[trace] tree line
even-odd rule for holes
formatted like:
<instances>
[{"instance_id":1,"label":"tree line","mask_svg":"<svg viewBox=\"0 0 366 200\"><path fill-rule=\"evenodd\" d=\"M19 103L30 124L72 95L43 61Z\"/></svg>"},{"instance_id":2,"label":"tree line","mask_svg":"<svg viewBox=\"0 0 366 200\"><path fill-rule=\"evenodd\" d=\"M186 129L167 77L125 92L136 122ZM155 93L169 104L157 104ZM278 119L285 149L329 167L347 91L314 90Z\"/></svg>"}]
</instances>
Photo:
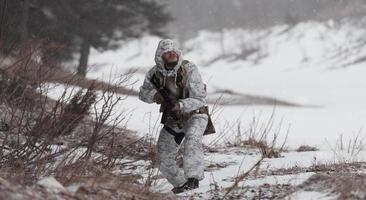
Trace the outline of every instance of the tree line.
<instances>
[{"instance_id":1,"label":"tree line","mask_svg":"<svg viewBox=\"0 0 366 200\"><path fill-rule=\"evenodd\" d=\"M79 55L79 62L77 70L78 74L82 76L86 75L90 49L94 48L100 51L114 49L119 47L118 41L130 38L136 38L145 33L160 36L165 36L164 27L172 20L172 16L165 8L166 5L150 0L46 0L0 0L0 50L2 54L7 54L23 45L28 41L35 39L39 39L46 40L55 44L66 45L61 54L63 59L70 59L75 55Z\"/></svg>"},{"instance_id":2,"label":"tree line","mask_svg":"<svg viewBox=\"0 0 366 200\"><path fill-rule=\"evenodd\" d=\"M310 20L321 21L331 19L339 19L345 17L350 17L365 16L366 11L365 6L366 0L271 0L182 0L169 0L169 7L171 11L176 19L175 23L168 24L174 35L183 41L197 35L199 31L203 29L207 30L220 31L224 28L239 28L252 29L265 28L280 24L295 24L304 21Z\"/></svg>"}]
</instances>

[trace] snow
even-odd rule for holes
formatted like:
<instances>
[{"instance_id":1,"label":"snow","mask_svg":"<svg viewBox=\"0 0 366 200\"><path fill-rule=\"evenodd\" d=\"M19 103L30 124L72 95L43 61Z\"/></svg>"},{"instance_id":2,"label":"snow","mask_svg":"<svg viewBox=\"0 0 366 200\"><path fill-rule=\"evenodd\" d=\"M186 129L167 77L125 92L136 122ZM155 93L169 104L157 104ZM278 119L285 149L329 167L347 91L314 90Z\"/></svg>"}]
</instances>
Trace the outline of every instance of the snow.
<instances>
[{"instance_id":1,"label":"snow","mask_svg":"<svg viewBox=\"0 0 366 200\"><path fill-rule=\"evenodd\" d=\"M299 191L292 194L288 197L285 199L292 200L328 200L335 200L339 198L336 195L313 191Z\"/></svg>"},{"instance_id":2,"label":"snow","mask_svg":"<svg viewBox=\"0 0 366 200\"><path fill-rule=\"evenodd\" d=\"M207 192L216 187L220 189L232 186L236 177L241 174L249 170L260 158L259 151L236 147L219 149L216 153L205 152L205 176L204 180L200 181L200 188L177 195L184 197L194 196L198 199L208 199L209 195ZM293 152L283 153L281 158L265 159L260 166L260 171L277 170L277 169L306 168L316 165L325 164L332 164L342 162L341 160L334 160L334 152L330 151L320 151L316 152ZM258 187L266 184L273 185L287 185L297 186L301 184L316 172L297 172L289 170L289 174L268 175L255 177L249 176L239 183L239 186ZM320 199L324 200L333 199L337 199L334 194L321 192L311 192L299 190L290 196L290 199ZM125 170L121 173L141 174L145 178L142 182L148 178L149 174L158 175L156 169L151 173L147 167L146 161L137 161L132 164L130 170ZM158 180L153 185L151 189L156 192L169 193L172 187L163 177L159 176ZM363 152L362 159L365 160L366 156L366 152Z\"/></svg>"},{"instance_id":3,"label":"snow","mask_svg":"<svg viewBox=\"0 0 366 200\"><path fill-rule=\"evenodd\" d=\"M346 20L339 22L330 21L321 23L315 22L300 23L294 27L277 26L264 30L225 30L224 42L226 57L221 56L219 33L204 31L182 45L185 51L185 58L192 61L198 65L204 80L208 85L209 94L219 89L228 89L238 93L270 97L302 105L302 107L268 106L246 106L242 105L222 106L212 116L218 133L204 137L204 144L208 145L215 141L223 142L235 140L239 123L243 134L247 134L254 120L261 126L265 125L274 113L274 129L269 136L279 132L278 146L286 141L286 146L291 150L303 145L316 146L322 150L313 152L291 152L283 153L283 157L275 159L265 159L261 165L261 170L300 167L309 167L315 164L366 161L366 152L361 145L352 147L356 154L339 147L341 133L343 144L348 144L349 140L354 141L356 137L364 137L365 133L361 128L366 125L366 81L364 77L366 73L365 62L355 63L359 59L366 57L365 38L366 30L362 27L362 23ZM108 81L132 70L137 70L132 81L137 81L132 89L138 90L148 69L153 66L155 50L160 38L147 36L141 39L124 42L121 49L100 53L92 51L90 62L92 66L87 75L90 78ZM219 164L226 167L205 171L205 178L200 184L200 189L194 190L194 194L205 193L211 189L213 182L223 188L231 186L235 177L251 168L259 158L259 153L245 150L231 149L226 152L206 153L205 160L206 169L211 165ZM127 125L129 129L135 130L138 136L151 136L156 139L159 131L159 105L142 103L136 96L131 96L118 104L115 112L125 112L128 120ZM309 172L292 175L279 175L247 180L240 184L255 186L264 184L289 183L296 186L314 174ZM290 199L337 199L335 195L312 191L298 191L292 195ZM141 167L127 171L142 175L146 180L149 175L146 160L133 164ZM162 192L170 192L171 186L163 179L159 179L152 190ZM57 85L51 91L51 96L57 98L65 86ZM245 59L235 58L245 50L256 50ZM152 174L159 174L156 170ZM287 128L289 133L286 139ZM211 111L214 106L210 105Z\"/></svg>"},{"instance_id":4,"label":"snow","mask_svg":"<svg viewBox=\"0 0 366 200\"><path fill-rule=\"evenodd\" d=\"M68 192L75 193L77 192L80 187L80 185L74 184L72 185L71 185L66 188Z\"/></svg>"},{"instance_id":5,"label":"snow","mask_svg":"<svg viewBox=\"0 0 366 200\"><path fill-rule=\"evenodd\" d=\"M267 177L258 179L250 180L245 181L244 185L252 186L256 187L260 186L264 184L268 184L272 185L279 184L290 184L295 186L300 184L302 183L310 177L316 173L302 173L300 174L288 175L268 176Z\"/></svg>"},{"instance_id":6,"label":"snow","mask_svg":"<svg viewBox=\"0 0 366 200\"><path fill-rule=\"evenodd\" d=\"M45 188L55 191L65 191L65 189L63 185L57 181L54 177L50 176L51 177L45 177L38 181L37 184L44 187Z\"/></svg>"},{"instance_id":7,"label":"snow","mask_svg":"<svg viewBox=\"0 0 366 200\"><path fill-rule=\"evenodd\" d=\"M253 117L260 115L268 118L275 109L276 123L282 122L284 129L291 126L287 144L292 148L296 148L300 145L306 144L327 149L336 142L339 135L343 134L345 138L357 133L366 123L366 95L362 92L366 86L364 63L354 64L346 68L342 67L366 55L366 49L362 47L366 30L358 23L345 20L340 22L331 21L322 23L314 22L300 23L294 27L278 26L264 30L225 30L226 37L224 41L227 58L223 58L211 63L209 61L220 56L219 33L205 31L201 31L199 35L182 45L185 51L185 58L198 64L204 80L208 85L209 92L213 92L217 89L229 89L235 92L246 94L265 96L309 106L300 108L275 106L225 106L220 116L215 116L217 129L222 129L229 123L233 124L239 119L244 126L248 125ZM107 81L132 69L138 70L132 80L137 82L133 87L136 91L142 83L145 73L154 63L154 54L159 38L148 36L141 39L125 42L120 49L103 53L92 51L90 62L93 66L87 77ZM124 103L132 111L128 126L142 135L148 133L152 122L158 121L158 106L142 103L135 97L129 97ZM232 60L229 56L240 53L243 46L260 49L245 60L237 59ZM284 140L285 134L280 138Z\"/></svg>"}]
</instances>

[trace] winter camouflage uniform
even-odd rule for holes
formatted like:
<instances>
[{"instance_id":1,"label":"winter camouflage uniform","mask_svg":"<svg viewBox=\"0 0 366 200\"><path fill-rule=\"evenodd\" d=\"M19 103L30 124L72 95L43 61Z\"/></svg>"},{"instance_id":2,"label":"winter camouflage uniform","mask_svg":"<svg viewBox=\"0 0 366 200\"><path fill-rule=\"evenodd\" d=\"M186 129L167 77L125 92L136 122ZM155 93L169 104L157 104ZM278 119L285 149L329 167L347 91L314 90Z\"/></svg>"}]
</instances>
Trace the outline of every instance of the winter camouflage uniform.
<instances>
[{"instance_id":1,"label":"winter camouflage uniform","mask_svg":"<svg viewBox=\"0 0 366 200\"><path fill-rule=\"evenodd\" d=\"M202 138L208 122L208 115L206 114L195 113L191 115L182 128L175 124L169 127L176 132L184 132L185 136L184 144L183 163L183 167L184 171L177 167L175 159L179 144L177 144L173 135L164 128L161 130L158 141L158 149L157 153L159 166L161 172L174 187L178 187L184 184L188 178L195 178L201 181L204 177L204 159L202 142ZM170 79L176 80L178 71L182 64L183 60L181 51L177 48L175 43L171 40L167 39L161 41L158 46L155 56L155 60L156 64L153 68L149 70L143 84L140 89L139 98L146 103L154 103L154 96L157 92L157 89L151 80L154 74L158 72L163 75L164 81ZM189 62L185 66L187 77L186 85L185 87L188 91L189 96L183 99L179 99L180 110L184 113L189 113L197 110L205 106L206 91L205 86L201 79L197 66ZM177 53L179 57L178 64L171 70L165 70L162 58L162 54L169 51L173 51ZM177 86L175 82L167 83L172 93Z\"/></svg>"}]
</instances>

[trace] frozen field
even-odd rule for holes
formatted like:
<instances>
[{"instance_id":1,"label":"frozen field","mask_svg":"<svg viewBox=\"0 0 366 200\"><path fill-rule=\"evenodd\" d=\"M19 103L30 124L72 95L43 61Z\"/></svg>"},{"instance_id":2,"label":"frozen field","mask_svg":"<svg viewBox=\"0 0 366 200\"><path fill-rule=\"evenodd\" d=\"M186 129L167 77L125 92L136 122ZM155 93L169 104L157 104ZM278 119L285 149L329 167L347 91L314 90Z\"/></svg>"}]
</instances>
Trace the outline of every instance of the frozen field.
<instances>
[{"instance_id":1,"label":"frozen field","mask_svg":"<svg viewBox=\"0 0 366 200\"><path fill-rule=\"evenodd\" d=\"M218 130L224 130L228 124L234 124L239 120L244 130L254 117L265 120L275 113L275 123L282 123L283 130L282 139L284 139L287 128L290 128L287 144L292 148L296 148L302 144L314 145L326 150L334 144L341 133L345 139L360 133L364 135L362 127L366 125L366 81L364 77L366 73L365 63L357 61L366 56L366 51L363 44L364 30L355 25L347 23L335 24L331 21L324 24L311 22L300 24L292 28L281 26L263 31L227 30L225 40L226 57L214 60L220 56L219 34L202 31L198 37L189 41L183 45L185 52L185 58L198 64L204 80L208 85L209 93L221 89L226 89L240 93L275 98L302 105L305 107L261 106L223 106L220 114L213 115ZM92 68L88 74L88 78L95 78L105 80L118 76L132 69L137 71L133 78L136 83L132 86L136 91L142 83L144 75L149 68L154 64L154 54L159 38L146 37L138 41L125 42L120 50L101 53L93 52L91 58ZM125 102L126 107L132 111L129 123L129 128L135 130L140 134L145 135L151 128L151 122L156 122L158 106L144 104L135 97L129 97ZM244 59L232 59L240 52L243 44L256 47L257 51ZM227 131L226 136L230 137L234 132ZM208 142L215 136L211 136L204 139Z\"/></svg>"},{"instance_id":2,"label":"frozen field","mask_svg":"<svg viewBox=\"0 0 366 200\"><path fill-rule=\"evenodd\" d=\"M220 144L229 142L234 143L238 138L238 129L244 138L256 122L258 127L257 132L270 121L273 114L273 128L270 134L279 133L278 146L285 141L289 151L282 154L281 158L264 159L255 174L251 174L238 184L242 192L233 198L250 199L259 194L263 197L271 197L277 195L291 199L338 199L337 195L316 185L312 180L316 179L320 167L323 172L333 172L337 164L351 163L356 165L339 166L343 173L349 173L348 168L356 175L364 175L366 168L364 164L354 164L366 160L363 140L366 135L362 128L366 125L366 81L364 77L366 73L365 62L360 62L366 57L363 36L366 31L348 23L335 25L331 21L324 24L308 22L291 27L282 26L263 31L226 30L225 57L219 48L219 34L202 31L197 37L184 44L185 58L194 62L198 65L204 80L208 85L209 97L214 97L213 93L219 90L228 90L237 93L282 100L300 106L262 105L223 105L216 107L213 116L217 133L204 138L205 145L210 147L214 141L217 152L205 152L205 179L199 183L201 188L179 195L184 198L205 199L223 196L224 190L233 184L237 176L249 170L260 159L260 154L257 150L232 147L220 148ZM138 90L148 69L154 65L154 54L159 38L146 37L138 41L134 40L123 44L119 50L100 53L92 51L91 62L92 66L87 77L107 81L132 70L136 72L130 82L136 82L131 89ZM126 112L128 117L127 127L140 137L148 135L157 138L159 128L159 107L155 104L146 104L138 100L137 96L131 96L118 105L116 112ZM131 172L147 177L151 174L149 161L133 161ZM171 186L153 169L158 181L153 185L153 190L171 195ZM301 145L317 146L320 150L313 152L294 152ZM241 57L243 41L256 50L245 57ZM357 136L360 143L347 145L349 141L354 141ZM63 88L59 87L51 96L57 96ZM340 148L340 138L342 134L342 141L346 146ZM329 176L324 180L332 180L333 176ZM348 145L352 151L347 151ZM305 189L314 187L319 189Z\"/></svg>"}]
</instances>

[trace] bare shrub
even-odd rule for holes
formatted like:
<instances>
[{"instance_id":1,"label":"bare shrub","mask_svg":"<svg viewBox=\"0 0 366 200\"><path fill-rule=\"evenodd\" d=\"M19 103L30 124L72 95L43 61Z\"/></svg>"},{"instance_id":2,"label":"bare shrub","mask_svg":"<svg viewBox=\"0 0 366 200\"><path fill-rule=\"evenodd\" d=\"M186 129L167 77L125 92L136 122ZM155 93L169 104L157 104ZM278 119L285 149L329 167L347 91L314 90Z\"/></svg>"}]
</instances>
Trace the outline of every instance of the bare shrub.
<instances>
[{"instance_id":1,"label":"bare shrub","mask_svg":"<svg viewBox=\"0 0 366 200\"><path fill-rule=\"evenodd\" d=\"M242 127L242 122L239 118L234 124L226 124L216 139L215 139L208 145L207 149L214 149L220 142L224 142L226 147L231 147L250 148L259 149L262 155L266 158L277 158L281 156L281 152L285 151L285 146L289 130L287 129L286 135L284 140L282 144L278 145L278 139L279 135L283 132L282 127L282 121L276 125L275 122L275 117L274 110L270 117L266 120L262 120L260 116L256 117L254 116L247 127ZM235 135L235 137L227 139L226 135Z\"/></svg>"},{"instance_id":2,"label":"bare shrub","mask_svg":"<svg viewBox=\"0 0 366 200\"><path fill-rule=\"evenodd\" d=\"M55 175L64 183L69 182L74 176L96 176L104 170L115 167L120 159L128 155L147 154L144 141L128 135L129 131L121 124L126 121L126 112L117 108L127 96L120 94L122 88L127 85L132 74L125 74L118 79L106 84L90 81L86 88L82 88L73 94L68 94L69 83L76 83L76 76L61 77L64 89L61 95L55 100L48 98L49 92L52 89L48 83L51 77L55 77L55 66L59 65L51 52L52 48L43 43L21 51L11 64L1 68L0 101L0 120L5 128L0 131L0 175L12 181L28 184L34 183L41 176ZM39 49L48 49L47 54L39 53ZM36 59L41 55L41 60Z\"/></svg>"},{"instance_id":3,"label":"bare shrub","mask_svg":"<svg viewBox=\"0 0 366 200\"><path fill-rule=\"evenodd\" d=\"M251 172L257 169L259 169L260 166L262 161L263 161L265 157L263 155L249 170L241 174L236 177L234 183L229 187L225 189L227 190L223 198L224 200L232 191L238 187L239 183L245 179L247 177L248 177Z\"/></svg>"},{"instance_id":4,"label":"bare shrub","mask_svg":"<svg viewBox=\"0 0 366 200\"><path fill-rule=\"evenodd\" d=\"M79 91L71 100L71 102L64 107L59 107L60 103L58 100L53 109L50 113L40 113L36 119L28 119L29 121L25 124L32 124L25 132L21 132L25 137L26 142L17 145L20 147L10 152L6 157L18 160L19 159L30 162L37 158L42 157L42 152L51 147L49 146L55 143L53 142L61 136L69 135L76 127L87 115L89 109L95 98L95 96L90 88L84 95Z\"/></svg>"},{"instance_id":5,"label":"bare shrub","mask_svg":"<svg viewBox=\"0 0 366 200\"><path fill-rule=\"evenodd\" d=\"M276 127L275 118L274 110L268 120L262 120L261 117L253 117L248 127L244 128L242 126L242 120L238 119L234 124L226 124L219 134L205 149L209 151L213 151L220 145L220 141L226 147L230 147L248 149L258 149L260 152L260 156L255 164L253 164L250 169L241 173L235 177L234 182L231 186L227 187L222 195L217 190L212 190L215 199L245 198L241 194L246 193L244 192L234 193L241 183L252 174L258 175L262 161L267 158L276 158L280 157L282 152L285 151L285 146L289 129L287 129L286 136L282 144L278 145L278 137L282 131L282 120ZM228 139L226 135L236 136Z\"/></svg>"},{"instance_id":6,"label":"bare shrub","mask_svg":"<svg viewBox=\"0 0 366 200\"><path fill-rule=\"evenodd\" d=\"M356 134L353 134L351 138L347 139L344 138L342 134L339 136L335 144L336 145L329 145L334 155L334 160L335 162L344 163L354 162L358 161L361 152L365 151L366 144L365 143L365 137L363 134L363 132L361 128Z\"/></svg>"}]
</instances>

